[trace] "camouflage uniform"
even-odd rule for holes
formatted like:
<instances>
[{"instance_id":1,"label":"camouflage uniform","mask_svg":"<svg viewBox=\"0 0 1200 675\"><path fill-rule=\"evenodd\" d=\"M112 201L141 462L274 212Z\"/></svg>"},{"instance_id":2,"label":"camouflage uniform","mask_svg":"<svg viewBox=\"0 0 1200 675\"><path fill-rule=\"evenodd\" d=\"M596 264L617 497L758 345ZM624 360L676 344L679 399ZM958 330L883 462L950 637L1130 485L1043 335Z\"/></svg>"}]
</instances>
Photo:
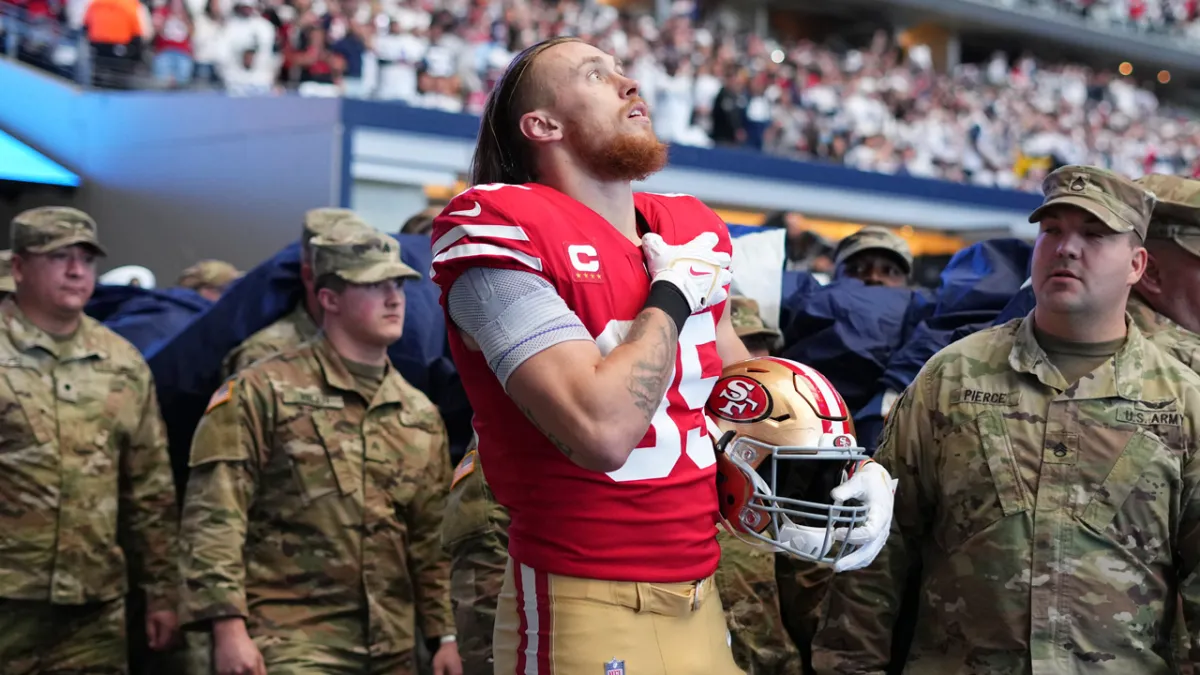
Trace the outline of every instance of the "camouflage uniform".
<instances>
[{"instance_id":1,"label":"camouflage uniform","mask_svg":"<svg viewBox=\"0 0 1200 675\"><path fill-rule=\"evenodd\" d=\"M801 671L800 654L784 627L780 610L780 588L776 581L776 553L753 548L720 528L717 538L721 548L721 560L716 572L715 579L729 629L735 663L748 675L799 675Z\"/></svg>"},{"instance_id":2,"label":"camouflage uniform","mask_svg":"<svg viewBox=\"0 0 1200 675\"><path fill-rule=\"evenodd\" d=\"M318 327L302 300L290 313L248 338L230 352L224 359L222 376L226 379L257 361L267 357L298 346L313 339L318 331ZM309 211L306 215L301 238L302 251L308 251L312 238L319 236L328 236L369 227L355 216L352 210L333 208L322 208ZM341 228L336 227L339 223L344 223Z\"/></svg>"},{"instance_id":3,"label":"camouflage uniform","mask_svg":"<svg viewBox=\"0 0 1200 675\"><path fill-rule=\"evenodd\" d=\"M318 336L313 342L245 368L214 395L193 441L189 484L183 514L184 623L195 629L216 618L242 616L271 673L307 673L322 667L400 674L414 672L414 628L433 638L455 634L449 599L449 561L438 544L450 475L446 431L435 407L388 364L382 382L370 397L326 338ZM335 273L353 284L418 275L400 261L397 243L388 236L366 234L356 240L314 240L314 272Z\"/></svg>"},{"instance_id":4,"label":"camouflage uniform","mask_svg":"<svg viewBox=\"0 0 1200 675\"><path fill-rule=\"evenodd\" d=\"M1200 393L1200 378L1152 345L1131 320L1123 346L1074 384L1068 383L1035 337L1032 314L953 343L931 359L892 409L876 459L899 480L891 539L868 569L836 577L814 646L814 664L821 673L881 673L887 670L902 585L911 569L922 566L915 634L904 672L914 674L1171 673L1177 670L1170 636L1178 597L1191 624L1200 614L1200 462L1196 462ZM1067 166L1046 178L1047 199L1107 213L1102 219L1117 231L1143 230L1153 200L1132 192L1133 186L1107 173ZM1199 644L1200 631L1191 630L1192 645Z\"/></svg>"},{"instance_id":5,"label":"camouflage uniform","mask_svg":"<svg viewBox=\"0 0 1200 675\"><path fill-rule=\"evenodd\" d=\"M1167 175L1151 174L1134 182L1155 193L1157 200L1147 234L1147 240L1156 239L1172 241L1182 249L1192 254L1200 265L1200 181ZM1180 326L1148 305L1135 291L1131 296L1127 310L1139 328L1154 344L1196 372L1200 374L1200 336ZM1187 662L1188 638L1182 606L1178 615L1176 635L1178 655L1181 662ZM1185 666L1181 671L1190 675L1195 670Z\"/></svg>"},{"instance_id":6,"label":"camouflage uniform","mask_svg":"<svg viewBox=\"0 0 1200 675\"><path fill-rule=\"evenodd\" d=\"M178 586L175 491L151 373L143 358L129 343L85 315L75 333L66 338L49 335L29 321L12 297L0 304L0 400L0 537L0 665L5 673L28 673L55 670L108 674L127 671L124 600L130 576L146 591L150 611L175 610ZM38 254L81 243L101 252L93 219L75 209L45 208L25 212L14 218L11 238L15 251Z\"/></svg>"},{"instance_id":7,"label":"camouflage uniform","mask_svg":"<svg viewBox=\"0 0 1200 675\"><path fill-rule=\"evenodd\" d=\"M0 294L9 294L15 292L15 283L12 276L11 263L11 250L4 250L0 252Z\"/></svg>"},{"instance_id":8,"label":"camouflage uniform","mask_svg":"<svg viewBox=\"0 0 1200 675\"><path fill-rule=\"evenodd\" d=\"M1151 343L1192 370L1200 374L1200 335L1187 330L1153 309L1134 291L1128 301L1127 310L1132 320Z\"/></svg>"},{"instance_id":9,"label":"camouflage uniform","mask_svg":"<svg viewBox=\"0 0 1200 675\"><path fill-rule=\"evenodd\" d=\"M459 652L463 662L464 675L493 675L492 640L496 609L508 556L507 552L509 516L506 510L496 502L485 480L473 439L472 444L454 472L442 527L442 542L451 559L451 600L458 632Z\"/></svg>"},{"instance_id":10,"label":"camouflage uniform","mask_svg":"<svg viewBox=\"0 0 1200 675\"><path fill-rule=\"evenodd\" d=\"M177 282L178 286L195 290L207 287L222 290L244 275L230 263L218 260L203 260L183 270Z\"/></svg>"},{"instance_id":11,"label":"camouflage uniform","mask_svg":"<svg viewBox=\"0 0 1200 675\"><path fill-rule=\"evenodd\" d=\"M492 671L492 636L497 602L507 560L507 529L509 522L507 511L496 502L486 482L483 468L472 445L455 471L442 530L443 542L452 559L452 601L459 632L459 653L463 660L464 675L490 675ZM726 613L736 664L750 675L772 674L789 675L801 673L799 655L784 628L780 617L779 594L775 581L775 554L757 551L723 532L717 536L723 550L715 581Z\"/></svg>"},{"instance_id":12,"label":"camouflage uniform","mask_svg":"<svg viewBox=\"0 0 1200 675\"><path fill-rule=\"evenodd\" d=\"M1165 175L1154 174L1138 179L1136 183L1157 195L1157 201L1147 233L1147 240L1169 240L1196 258L1195 263L1200 266L1200 181ZM1151 341L1194 370L1200 373L1200 335L1185 329L1148 306L1144 300L1135 295L1130 298L1129 311L1134 320Z\"/></svg>"}]
</instances>

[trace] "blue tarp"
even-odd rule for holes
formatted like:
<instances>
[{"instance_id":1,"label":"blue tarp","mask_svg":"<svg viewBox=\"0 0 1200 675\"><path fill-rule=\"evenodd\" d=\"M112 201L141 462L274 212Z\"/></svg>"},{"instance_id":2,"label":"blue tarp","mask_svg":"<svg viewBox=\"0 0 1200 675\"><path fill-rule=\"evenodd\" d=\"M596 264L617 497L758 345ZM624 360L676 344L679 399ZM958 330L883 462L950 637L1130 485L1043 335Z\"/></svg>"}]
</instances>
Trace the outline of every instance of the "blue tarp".
<instances>
[{"instance_id":1,"label":"blue tarp","mask_svg":"<svg viewBox=\"0 0 1200 675\"><path fill-rule=\"evenodd\" d=\"M991 325L1016 293L1027 276L1032 246L1018 239L995 239L978 243L961 250L953 256L942 273L936 301L932 315L920 323L902 349L894 355L880 382L880 388L901 391L910 383L927 360L950 343Z\"/></svg>"},{"instance_id":2,"label":"blue tarp","mask_svg":"<svg viewBox=\"0 0 1200 675\"><path fill-rule=\"evenodd\" d=\"M995 324L998 316L1012 300L1027 275L1032 248L1029 244L1017 239L996 239L977 243L958 252L948 263L941 275L941 282L932 314L919 323L905 342L904 346L893 355L877 385L875 395L855 416L856 429L861 443L873 452L884 425L883 398L887 391L902 392L911 382L929 358L954 341Z\"/></svg>"},{"instance_id":3,"label":"blue tarp","mask_svg":"<svg viewBox=\"0 0 1200 675\"><path fill-rule=\"evenodd\" d=\"M186 326L191 320L211 307L213 303L193 290L179 287L157 290L128 286L97 285L95 292L85 309L86 313L126 339L145 355L161 341L172 337Z\"/></svg>"},{"instance_id":4,"label":"blue tarp","mask_svg":"<svg viewBox=\"0 0 1200 675\"><path fill-rule=\"evenodd\" d=\"M906 342L911 332L932 307L923 293L908 289L868 286L855 279L843 278L826 285L801 289L784 303L793 316L784 331L786 346L781 356L810 365L826 376L837 389L853 412L864 405L877 393L879 379L894 355Z\"/></svg>"},{"instance_id":5,"label":"blue tarp","mask_svg":"<svg viewBox=\"0 0 1200 675\"><path fill-rule=\"evenodd\" d=\"M192 321L184 330L149 351L147 358L155 378L159 399L167 426L173 465L178 485L183 486L192 434L212 393L221 385L221 363L226 354L247 338L286 314L304 297L300 278L300 246L297 241L254 268L235 284L209 310ZM461 451L469 439L470 410L448 355L445 327L436 287L428 278L406 284L407 308L403 338L388 351L394 365L409 382L425 392L440 408L449 428L457 431L450 441ZM430 241L428 236L398 235L404 262L426 275L431 265Z\"/></svg>"}]
</instances>

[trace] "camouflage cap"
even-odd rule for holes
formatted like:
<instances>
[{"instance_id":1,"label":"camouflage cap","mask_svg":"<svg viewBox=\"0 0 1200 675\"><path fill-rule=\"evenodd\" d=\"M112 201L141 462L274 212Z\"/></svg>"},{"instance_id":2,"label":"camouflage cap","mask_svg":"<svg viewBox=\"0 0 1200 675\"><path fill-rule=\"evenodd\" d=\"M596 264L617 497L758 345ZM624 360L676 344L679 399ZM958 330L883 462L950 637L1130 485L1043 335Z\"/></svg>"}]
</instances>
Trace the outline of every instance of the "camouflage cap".
<instances>
[{"instance_id":1,"label":"camouflage cap","mask_svg":"<svg viewBox=\"0 0 1200 675\"><path fill-rule=\"evenodd\" d=\"M210 259L198 262L184 270L177 281L177 285L184 288L195 289L206 287L223 288L244 275L228 262Z\"/></svg>"},{"instance_id":2,"label":"camouflage cap","mask_svg":"<svg viewBox=\"0 0 1200 675\"><path fill-rule=\"evenodd\" d=\"M108 254L98 241L98 229L94 220L84 212L68 207L41 207L22 212L13 219L10 230L11 250L17 253L42 254L77 244L85 245L99 255L104 256Z\"/></svg>"},{"instance_id":3,"label":"camouflage cap","mask_svg":"<svg viewBox=\"0 0 1200 675\"><path fill-rule=\"evenodd\" d=\"M400 243L392 237L374 230L349 233L343 237L318 237L312 240L314 276L318 279L328 274L333 274L346 281L357 284L368 284L391 279L418 279L422 276L400 260Z\"/></svg>"},{"instance_id":4,"label":"camouflage cap","mask_svg":"<svg viewBox=\"0 0 1200 675\"><path fill-rule=\"evenodd\" d=\"M782 334L777 330L767 327L761 317L758 303L754 300L743 296L731 296L730 300L731 304L731 321L736 333L739 338L761 335L768 335L778 339Z\"/></svg>"},{"instance_id":5,"label":"camouflage cap","mask_svg":"<svg viewBox=\"0 0 1200 675\"><path fill-rule=\"evenodd\" d=\"M306 247L316 236L327 236L331 233L333 226L343 219L352 218L358 219L353 210L341 208L318 208L307 211L305 216L302 235L302 242Z\"/></svg>"},{"instance_id":6,"label":"camouflage cap","mask_svg":"<svg viewBox=\"0 0 1200 675\"><path fill-rule=\"evenodd\" d=\"M891 252L901 260L906 274L912 273L913 256L910 247L904 239L887 228L876 226L866 226L840 241L834 253L834 263L839 266L852 256L867 250L880 250Z\"/></svg>"},{"instance_id":7,"label":"camouflage cap","mask_svg":"<svg viewBox=\"0 0 1200 675\"><path fill-rule=\"evenodd\" d=\"M15 292L15 282L12 275L11 263L12 255L10 250L4 250L0 252L0 292L9 293Z\"/></svg>"},{"instance_id":8,"label":"camouflage cap","mask_svg":"<svg viewBox=\"0 0 1200 675\"><path fill-rule=\"evenodd\" d=\"M1156 200L1155 195L1116 173L1090 166L1070 165L1060 168L1049 174L1043 181L1044 202L1029 216L1029 222L1034 223L1040 222L1046 210L1057 205L1069 205L1085 210L1098 218L1115 232L1137 232L1144 240Z\"/></svg>"},{"instance_id":9,"label":"camouflage cap","mask_svg":"<svg viewBox=\"0 0 1200 675\"><path fill-rule=\"evenodd\" d=\"M1147 235L1147 239L1165 239L1175 241L1181 248L1200 258L1200 181L1176 176L1152 174L1139 179L1134 183L1156 194L1158 200L1154 208Z\"/></svg>"}]
</instances>

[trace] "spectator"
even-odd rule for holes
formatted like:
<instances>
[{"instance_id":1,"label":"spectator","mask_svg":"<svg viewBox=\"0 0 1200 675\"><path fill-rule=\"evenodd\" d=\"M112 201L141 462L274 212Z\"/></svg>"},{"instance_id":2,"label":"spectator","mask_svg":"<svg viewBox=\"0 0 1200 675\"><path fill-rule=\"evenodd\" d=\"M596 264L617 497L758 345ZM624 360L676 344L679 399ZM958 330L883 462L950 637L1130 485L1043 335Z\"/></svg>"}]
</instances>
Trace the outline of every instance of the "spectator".
<instances>
[{"instance_id":1,"label":"spectator","mask_svg":"<svg viewBox=\"0 0 1200 675\"><path fill-rule=\"evenodd\" d=\"M331 51L339 57L344 66L343 79L343 95L353 98L366 98L367 90L364 81L364 66L367 54L372 50L373 34L373 24L351 21L346 27L344 36L332 44Z\"/></svg>"},{"instance_id":2,"label":"spectator","mask_svg":"<svg viewBox=\"0 0 1200 675\"><path fill-rule=\"evenodd\" d=\"M747 93L747 74L741 67L730 66L724 84L713 105L711 138L717 145L741 145L747 141L746 120L746 110L749 104Z\"/></svg>"},{"instance_id":3,"label":"spectator","mask_svg":"<svg viewBox=\"0 0 1200 675\"><path fill-rule=\"evenodd\" d=\"M260 14L256 0L234 0L233 13L224 24L224 29L221 33L221 41L224 49L220 62L223 68L226 64L241 63L243 54L248 51L254 52L254 68L270 69L275 45L275 27Z\"/></svg>"},{"instance_id":4,"label":"spectator","mask_svg":"<svg viewBox=\"0 0 1200 675\"><path fill-rule=\"evenodd\" d=\"M153 72L156 81L168 87L179 87L189 85L192 79L194 67L193 52L193 22L183 0L156 0L156 6L152 13L152 17L155 33L153 43L154 51Z\"/></svg>"},{"instance_id":5,"label":"spectator","mask_svg":"<svg viewBox=\"0 0 1200 675\"><path fill-rule=\"evenodd\" d=\"M256 67L257 53L252 50L245 50L236 62L226 63L222 73L222 79L227 93L232 96L262 96L270 94L274 88L275 74L270 70Z\"/></svg>"},{"instance_id":6,"label":"spectator","mask_svg":"<svg viewBox=\"0 0 1200 675\"><path fill-rule=\"evenodd\" d=\"M205 3L203 11L196 16L192 29L192 44L195 67L194 72L194 81L204 84L220 84L219 70L226 62L227 49L225 29L225 14L221 8L222 0L209 0Z\"/></svg>"},{"instance_id":7,"label":"spectator","mask_svg":"<svg viewBox=\"0 0 1200 675\"><path fill-rule=\"evenodd\" d=\"M84 17L84 26L94 57L94 72L96 85L113 88L124 88L131 85L129 79L133 74L141 57L144 31L137 0L91 0Z\"/></svg>"}]
</instances>

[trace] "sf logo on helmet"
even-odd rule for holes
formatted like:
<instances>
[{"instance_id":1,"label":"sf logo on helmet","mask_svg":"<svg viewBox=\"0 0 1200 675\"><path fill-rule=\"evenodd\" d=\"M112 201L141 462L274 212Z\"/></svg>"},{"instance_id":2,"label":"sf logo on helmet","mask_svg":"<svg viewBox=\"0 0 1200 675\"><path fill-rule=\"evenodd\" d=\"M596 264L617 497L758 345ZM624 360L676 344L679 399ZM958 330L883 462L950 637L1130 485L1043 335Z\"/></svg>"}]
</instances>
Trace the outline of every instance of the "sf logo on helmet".
<instances>
[{"instance_id":1,"label":"sf logo on helmet","mask_svg":"<svg viewBox=\"0 0 1200 675\"><path fill-rule=\"evenodd\" d=\"M728 421L743 423L755 422L766 418L771 409L771 401L769 393L762 384L751 378L739 375L726 378L720 381L714 389L708 404L710 411L717 416Z\"/></svg>"}]
</instances>

